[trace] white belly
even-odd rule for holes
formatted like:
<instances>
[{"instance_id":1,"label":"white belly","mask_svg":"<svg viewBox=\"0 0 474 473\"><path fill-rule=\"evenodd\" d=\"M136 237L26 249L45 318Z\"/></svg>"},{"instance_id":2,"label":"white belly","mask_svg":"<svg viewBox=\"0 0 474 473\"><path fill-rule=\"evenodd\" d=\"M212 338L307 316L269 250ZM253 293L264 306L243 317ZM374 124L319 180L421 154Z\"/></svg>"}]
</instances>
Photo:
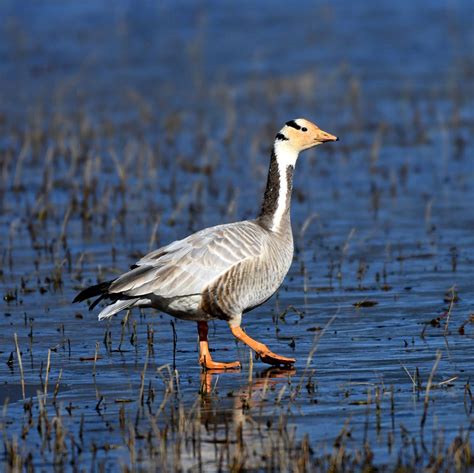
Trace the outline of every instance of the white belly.
<instances>
[{"instance_id":1,"label":"white belly","mask_svg":"<svg viewBox=\"0 0 474 473\"><path fill-rule=\"evenodd\" d=\"M152 300L150 305L155 308L175 317L186 320L201 321L207 321L214 318L200 308L202 299L201 295L191 295L189 296L185 296L173 298L166 298L156 297Z\"/></svg>"}]
</instances>

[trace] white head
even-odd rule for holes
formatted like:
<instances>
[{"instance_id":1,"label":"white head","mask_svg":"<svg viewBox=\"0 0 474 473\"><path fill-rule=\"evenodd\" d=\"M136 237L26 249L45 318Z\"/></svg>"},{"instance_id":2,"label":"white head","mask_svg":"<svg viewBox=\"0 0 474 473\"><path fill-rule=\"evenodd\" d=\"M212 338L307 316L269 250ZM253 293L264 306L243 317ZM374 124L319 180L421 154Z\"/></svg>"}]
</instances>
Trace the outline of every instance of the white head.
<instances>
[{"instance_id":1,"label":"white head","mask_svg":"<svg viewBox=\"0 0 474 473\"><path fill-rule=\"evenodd\" d=\"M337 137L321 130L313 123L305 119L296 119L286 123L276 136L270 166L264 200L260 216L272 231L278 230L283 222L290 222L284 217L289 214L292 184L293 170L300 152L328 141L338 141Z\"/></svg>"},{"instance_id":2,"label":"white head","mask_svg":"<svg viewBox=\"0 0 474 473\"><path fill-rule=\"evenodd\" d=\"M335 136L323 131L316 125L308 120L301 118L289 121L288 121L278 133L275 138L275 147L284 153L294 155L297 157L298 153L304 150L309 149L329 141L339 141L338 137Z\"/></svg>"}]
</instances>

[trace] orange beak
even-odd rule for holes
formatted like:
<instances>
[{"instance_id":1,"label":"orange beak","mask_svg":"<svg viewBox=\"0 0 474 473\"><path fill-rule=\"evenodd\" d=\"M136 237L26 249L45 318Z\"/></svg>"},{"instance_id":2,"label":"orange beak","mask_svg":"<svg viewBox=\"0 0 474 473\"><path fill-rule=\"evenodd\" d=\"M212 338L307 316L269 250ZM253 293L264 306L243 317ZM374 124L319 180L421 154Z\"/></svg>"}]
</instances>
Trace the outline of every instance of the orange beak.
<instances>
[{"instance_id":1,"label":"orange beak","mask_svg":"<svg viewBox=\"0 0 474 473\"><path fill-rule=\"evenodd\" d=\"M336 136L326 132L322 130L318 130L315 137L315 141L321 142L322 143L334 141L339 141L339 138Z\"/></svg>"}]
</instances>

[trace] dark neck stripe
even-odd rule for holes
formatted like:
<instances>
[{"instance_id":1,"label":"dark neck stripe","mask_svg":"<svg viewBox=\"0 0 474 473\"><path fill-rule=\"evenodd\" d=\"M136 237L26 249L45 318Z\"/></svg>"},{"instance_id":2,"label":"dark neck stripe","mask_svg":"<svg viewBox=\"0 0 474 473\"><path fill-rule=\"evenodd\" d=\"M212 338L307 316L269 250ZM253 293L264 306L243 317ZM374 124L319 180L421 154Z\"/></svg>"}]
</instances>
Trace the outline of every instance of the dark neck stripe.
<instances>
[{"instance_id":1,"label":"dark neck stripe","mask_svg":"<svg viewBox=\"0 0 474 473\"><path fill-rule=\"evenodd\" d=\"M277 159L274 147L272 150L269 169L264 197L261 210L259 217L265 220L270 220L269 224L271 225L272 216L276 211L278 204L278 199L280 188L280 178Z\"/></svg>"},{"instance_id":2,"label":"dark neck stripe","mask_svg":"<svg viewBox=\"0 0 474 473\"><path fill-rule=\"evenodd\" d=\"M293 176L294 170L294 166L290 165L288 165L286 171L287 187L286 208L285 210L287 213L290 209L291 198L292 190Z\"/></svg>"},{"instance_id":3,"label":"dark neck stripe","mask_svg":"<svg viewBox=\"0 0 474 473\"><path fill-rule=\"evenodd\" d=\"M287 185L285 203L285 211L283 215L288 214L290 207L294 166L290 165L286 167L286 176L280 176L278 163L274 147L272 150L269 170L267 179L267 183L260 213L256 221L269 230L275 223L273 220L278 208L278 203L281 186L280 179L286 179Z\"/></svg>"}]
</instances>

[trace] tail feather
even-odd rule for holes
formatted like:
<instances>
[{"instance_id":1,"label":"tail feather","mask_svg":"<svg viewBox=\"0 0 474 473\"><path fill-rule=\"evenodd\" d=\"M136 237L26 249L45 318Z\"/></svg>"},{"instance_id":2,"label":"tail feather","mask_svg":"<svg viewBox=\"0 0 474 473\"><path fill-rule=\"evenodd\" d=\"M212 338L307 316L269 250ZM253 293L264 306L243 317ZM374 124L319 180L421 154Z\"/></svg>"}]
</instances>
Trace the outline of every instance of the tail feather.
<instances>
[{"instance_id":1,"label":"tail feather","mask_svg":"<svg viewBox=\"0 0 474 473\"><path fill-rule=\"evenodd\" d=\"M104 299L109 298L108 294L103 294L98 297L91 303L89 307L89 311L91 311Z\"/></svg>"},{"instance_id":2,"label":"tail feather","mask_svg":"<svg viewBox=\"0 0 474 473\"><path fill-rule=\"evenodd\" d=\"M133 306L141 301L141 298L132 297L128 297L124 294L116 293L109 294L109 289L114 280L103 282L85 289L78 294L73 301L73 303L80 302L92 298L96 298L92 303L89 308L91 310L96 307L98 303L105 299L111 299L112 303L103 308L98 316L99 320L102 320L110 317L118 312Z\"/></svg>"},{"instance_id":3,"label":"tail feather","mask_svg":"<svg viewBox=\"0 0 474 473\"><path fill-rule=\"evenodd\" d=\"M94 285L87 288L82 291L74 298L73 303L81 302L88 299L99 296L105 296L107 293L109 288L113 281L113 280Z\"/></svg>"},{"instance_id":4,"label":"tail feather","mask_svg":"<svg viewBox=\"0 0 474 473\"><path fill-rule=\"evenodd\" d=\"M99 313L98 317L99 321L104 319L109 318L113 315L125 309L133 306L137 301L137 299L126 299L124 300L118 300L112 304L111 304L106 307Z\"/></svg>"}]
</instances>

